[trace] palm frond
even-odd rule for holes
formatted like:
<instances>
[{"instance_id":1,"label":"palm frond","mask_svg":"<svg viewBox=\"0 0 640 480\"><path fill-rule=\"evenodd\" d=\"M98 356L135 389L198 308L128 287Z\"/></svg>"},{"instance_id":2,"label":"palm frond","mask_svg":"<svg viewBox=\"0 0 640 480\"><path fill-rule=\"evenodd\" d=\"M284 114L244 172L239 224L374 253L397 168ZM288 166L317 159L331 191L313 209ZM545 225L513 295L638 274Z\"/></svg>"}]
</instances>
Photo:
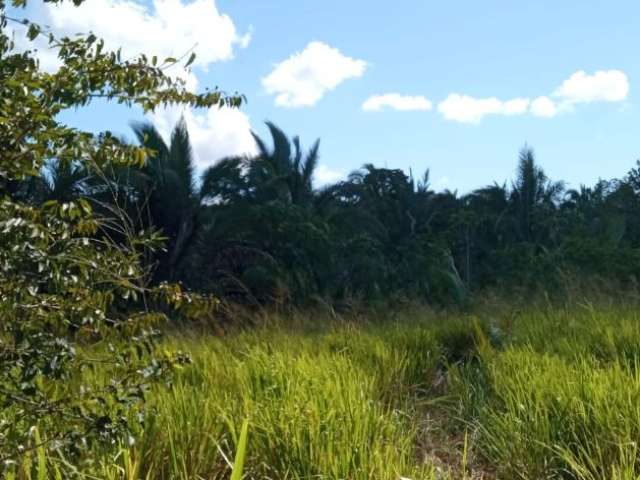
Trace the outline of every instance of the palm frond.
<instances>
[{"instance_id":1,"label":"palm frond","mask_svg":"<svg viewBox=\"0 0 640 480\"><path fill-rule=\"evenodd\" d=\"M139 143L158 153L154 158L166 157L169 153L169 148L158 130L149 122L132 122L131 127Z\"/></svg>"},{"instance_id":2,"label":"palm frond","mask_svg":"<svg viewBox=\"0 0 640 480\"><path fill-rule=\"evenodd\" d=\"M185 120L182 117L172 132L168 158L167 167L177 175L179 180L176 186L181 190L183 195L191 197L195 195L194 176L195 167L193 153Z\"/></svg>"},{"instance_id":3,"label":"palm frond","mask_svg":"<svg viewBox=\"0 0 640 480\"><path fill-rule=\"evenodd\" d=\"M304 164L302 166L302 171L301 171L303 183L307 185L311 186L314 173L317 168L319 160L319 155L320 141L321 140L317 139L312 146L305 158Z\"/></svg>"},{"instance_id":4,"label":"palm frond","mask_svg":"<svg viewBox=\"0 0 640 480\"><path fill-rule=\"evenodd\" d=\"M291 149L291 144L285 133L281 129L271 122L266 122L266 123L273 141L273 149L271 153L268 157L275 171L280 175L285 175L290 173L292 168Z\"/></svg>"}]
</instances>

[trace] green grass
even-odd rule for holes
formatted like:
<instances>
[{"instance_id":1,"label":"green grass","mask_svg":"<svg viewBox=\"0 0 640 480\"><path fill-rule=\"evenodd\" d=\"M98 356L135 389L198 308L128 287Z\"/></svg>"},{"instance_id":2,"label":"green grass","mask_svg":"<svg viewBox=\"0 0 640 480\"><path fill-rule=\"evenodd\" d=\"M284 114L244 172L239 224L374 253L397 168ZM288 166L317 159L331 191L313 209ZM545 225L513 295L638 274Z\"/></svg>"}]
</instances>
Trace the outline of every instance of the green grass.
<instances>
[{"instance_id":1,"label":"green grass","mask_svg":"<svg viewBox=\"0 0 640 480\"><path fill-rule=\"evenodd\" d=\"M639 450L640 426L640 311L634 305L574 306L567 308L546 306L517 310L506 307L478 310L473 314L440 314L418 309L369 322L338 322L319 317L302 320L273 318L270 325L221 338L194 334L170 335L165 346L190 352L194 363L182 370L171 389L157 387L148 397L152 412L137 430L135 446L115 446L95 451L100 462L80 465L85 478L128 479L400 479L542 479L551 478L640 480ZM36 450L13 472L14 478L55 478L63 465L59 459ZM84 380L98 382L99 372Z\"/></svg>"}]
</instances>

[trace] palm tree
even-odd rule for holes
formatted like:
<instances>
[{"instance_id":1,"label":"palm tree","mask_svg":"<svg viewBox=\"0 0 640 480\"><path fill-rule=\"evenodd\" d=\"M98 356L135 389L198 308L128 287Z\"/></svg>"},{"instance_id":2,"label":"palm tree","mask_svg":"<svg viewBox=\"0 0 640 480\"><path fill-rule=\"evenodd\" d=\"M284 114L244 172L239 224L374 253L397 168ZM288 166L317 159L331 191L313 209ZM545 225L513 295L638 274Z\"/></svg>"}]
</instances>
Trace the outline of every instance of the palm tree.
<instances>
[{"instance_id":1,"label":"palm tree","mask_svg":"<svg viewBox=\"0 0 640 480\"><path fill-rule=\"evenodd\" d=\"M43 190L41 194L44 201L49 200L55 200L61 202L70 201L81 196L86 193L87 183L90 178L89 172L79 164L72 162L64 162L56 160L52 160L46 164L41 175Z\"/></svg>"},{"instance_id":2,"label":"palm tree","mask_svg":"<svg viewBox=\"0 0 640 480\"><path fill-rule=\"evenodd\" d=\"M0 191L5 191L14 198L28 203L39 204L51 200L62 202L69 202L81 196L88 194L88 187L91 176L85 168L76 162L61 161L54 159L47 162L40 171L39 175L28 177L22 180L9 182Z\"/></svg>"},{"instance_id":3,"label":"palm tree","mask_svg":"<svg viewBox=\"0 0 640 480\"><path fill-rule=\"evenodd\" d=\"M253 157L233 157L225 158L209 168L203 173L202 180L201 196L211 201L225 203L243 201L259 204L277 201L300 206L310 206L314 199L313 176L319 160L319 140L316 140L309 151L305 154L302 149L299 137L293 137L291 141L283 131L271 122L266 122L273 144L271 150L258 135L252 132L259 153Z\"/></svg>"},{"instance_id":4,"label":"palm tree","mask_svg":"<svg viewBox=\"0 0 640 480\"><path fill-rule=\"evenodd\" d=\"M503 246L506 241L514 238L513 231L514 231L512 219L510 215L510 192L505 184L495 184L477 189L461 198L461 207L455 215L459 236L463 238L460 255L464 258L463 264L467 286L471 285L476 281L485 281L486 271L485 267L493 251Z\"/></svg>"},{"instance_id":5,"label":"palm tree","mask_svg":"<svg viewBox=\"0 0 640 480\"><path fill-rule=\"evenodd\" d=\"M166 251L158 257L158 268L155 275L156 280L175 280L179 265L185 254L195 232L195 223L201 201L201 196L195 185L194 174L195 169L193 155L185 120L181 119L172 132L168 146L157 129L149 123L140 123L132 125L134 132L140 143L154 152L147 161L139 175L135 175L130 179L138 191L138 207L146 216L150 224L161 230L167 239Z\"/></svg>"},{"instance_id":6,"label":"palm tree","mask_svg":"<svg viewBox=\"0 0 640 480\"><path fill-rule=\"evenodd\" d=\"M205 266L206 272L199 281L211 285L211 277L235 292L244 289L257 299L272 296L277 284L286 285L294 291L300 291L317 282L311 263L317 262L326 248L314 256L310 244L323 241L321 221L315 214L315 192L313 186L313 175L319 159L319 141L315 142L308 152L304 153L298 136L290 140L283 131L272 123L266 122L274 145L270 147L257 135L253 133L258 152L254 157L232 157L221 160L203 173L200 197L204 203L201 213L201 225L197 235L197 249L192 261Z\"/></svg>"},{"instance_id":7,"label":"palm tree","mask_svg":"<svg viewBox=\"0 0 640 480\"><path fill-rule=\"evenodd\" d=\"M555 210L564 189L564 184L560 182L554 182L549 179L541 168L536 164L534 150L526 146L520 152L516 179L512 185L512 201L514 205L518 231L521 240L527 242L534 242L539 239L536 230L537 224L545 220L545 214Z\"/></svg>"},{"instance_id":8,"label":"palm tree","mask_svg":"<svg viewBox=\"0 0 640 480\"><path fill-rule=\"evenodd\" d=\"M273 148L269 149L266 144L260 137L253 133L258 149L258 155L250 162L248 175L250 179L267 198L274 199L302 206L309 206L312 202L314 194L313 187L313 175L318 164L319 154L319 140L316 140L309 151L305 155L302 150L299 138L296 136L290 141L281 129L270 122L266 122L269 131L273 142Z\"/></svg>"},{"instance_id":9,"label":"palm tree","mask_svg":"<svg viewBox=\"0 0 640 480\"><path fill-rule=\"evenodd\" d=\"M457 208L458 202L455 194L448 192L437 194L430 189L428 170L420 181L416 182L412 175L407 176L402 170L381 168L366 163L361 169L351 173L346 181L324 190L321 194L323 206L322 210L345 247L341 253L346 272L341 281L367 293L376 294L393 290L413 291L417 295L439 296L442 292L447 291L462 298L463 288L449 250L440 239L446 228L450 211Z\"/></svg>"}]
</instances>

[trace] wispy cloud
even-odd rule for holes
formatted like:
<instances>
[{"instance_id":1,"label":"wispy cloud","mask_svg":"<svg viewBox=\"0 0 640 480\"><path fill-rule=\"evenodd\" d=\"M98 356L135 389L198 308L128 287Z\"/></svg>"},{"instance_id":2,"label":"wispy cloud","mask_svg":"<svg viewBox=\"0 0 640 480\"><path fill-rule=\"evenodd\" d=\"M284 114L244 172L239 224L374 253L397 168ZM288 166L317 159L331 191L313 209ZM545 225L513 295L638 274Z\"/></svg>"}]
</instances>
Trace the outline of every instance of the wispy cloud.
<instances>
[{"instance_id":1,"label":"wispy cloud","mask_svg":"<svg viewBox=\"0 0 640 480\"><path fill-rule=\"evenodd\" d=\"M321 42L310 42L303 51L293 54L287 59L275 65L273 71L262 79L262 84L267 93L275 95L275 105L292 108L313 106L329 91L334 89L343 82L351 78L359 77L363 75L367 65L365 61L343 55L339 50Z\"/></svg>"},{"instance_id":2,"label":"wispy cloud","mask_svg":"<svg viewBox=\"0 0 640 480\"><path fill-rule=\"evenodd\" d=\"M381 111L387 109L399 111L427 111L433 108L432 102L423 96L416 96L402 95L398 93L389 93L381 95L374 95L370 97L363 103L362 108L365 111L372 112Z\"/></svg>"}]
</instances>

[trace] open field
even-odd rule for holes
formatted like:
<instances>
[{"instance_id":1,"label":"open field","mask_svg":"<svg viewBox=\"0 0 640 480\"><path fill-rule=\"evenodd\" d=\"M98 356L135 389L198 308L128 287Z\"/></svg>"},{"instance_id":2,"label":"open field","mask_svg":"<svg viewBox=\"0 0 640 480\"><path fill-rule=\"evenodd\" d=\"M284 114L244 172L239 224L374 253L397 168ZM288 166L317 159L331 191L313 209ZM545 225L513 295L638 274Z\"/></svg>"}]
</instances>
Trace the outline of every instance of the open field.
<instances>
[{"instance_id":1,"label":"open field","mask_svg":"<svg viewBox=\"0 0 640 480\"><path fill-rule=\"evenodd\" d=\"M101 464L79 466L90 478L129 479L213 479L229 477L241 425L246 418L250 424L244 478L339 479L468 479L561 478L630 480L640 478L637 442L640 437L640 315L636 307L578 305L570 308L544 307L524 311L503 309L472 314L440 314L424 310L367 319L328 319L315 316L265 319L269 325L220 338L200 335L171 335L166 346L191 353L194 362L179 373L172 388L159 388L148 396L154 412L143 421L133 447L117 446L100 452ZM16 474L16 478L54 478L59 458L41 458L35 452ZM104 381L99 370L84 379L96 385ZM130 421L135 424L137 413L132 411Z\"/></svg>"}]
</instances>

